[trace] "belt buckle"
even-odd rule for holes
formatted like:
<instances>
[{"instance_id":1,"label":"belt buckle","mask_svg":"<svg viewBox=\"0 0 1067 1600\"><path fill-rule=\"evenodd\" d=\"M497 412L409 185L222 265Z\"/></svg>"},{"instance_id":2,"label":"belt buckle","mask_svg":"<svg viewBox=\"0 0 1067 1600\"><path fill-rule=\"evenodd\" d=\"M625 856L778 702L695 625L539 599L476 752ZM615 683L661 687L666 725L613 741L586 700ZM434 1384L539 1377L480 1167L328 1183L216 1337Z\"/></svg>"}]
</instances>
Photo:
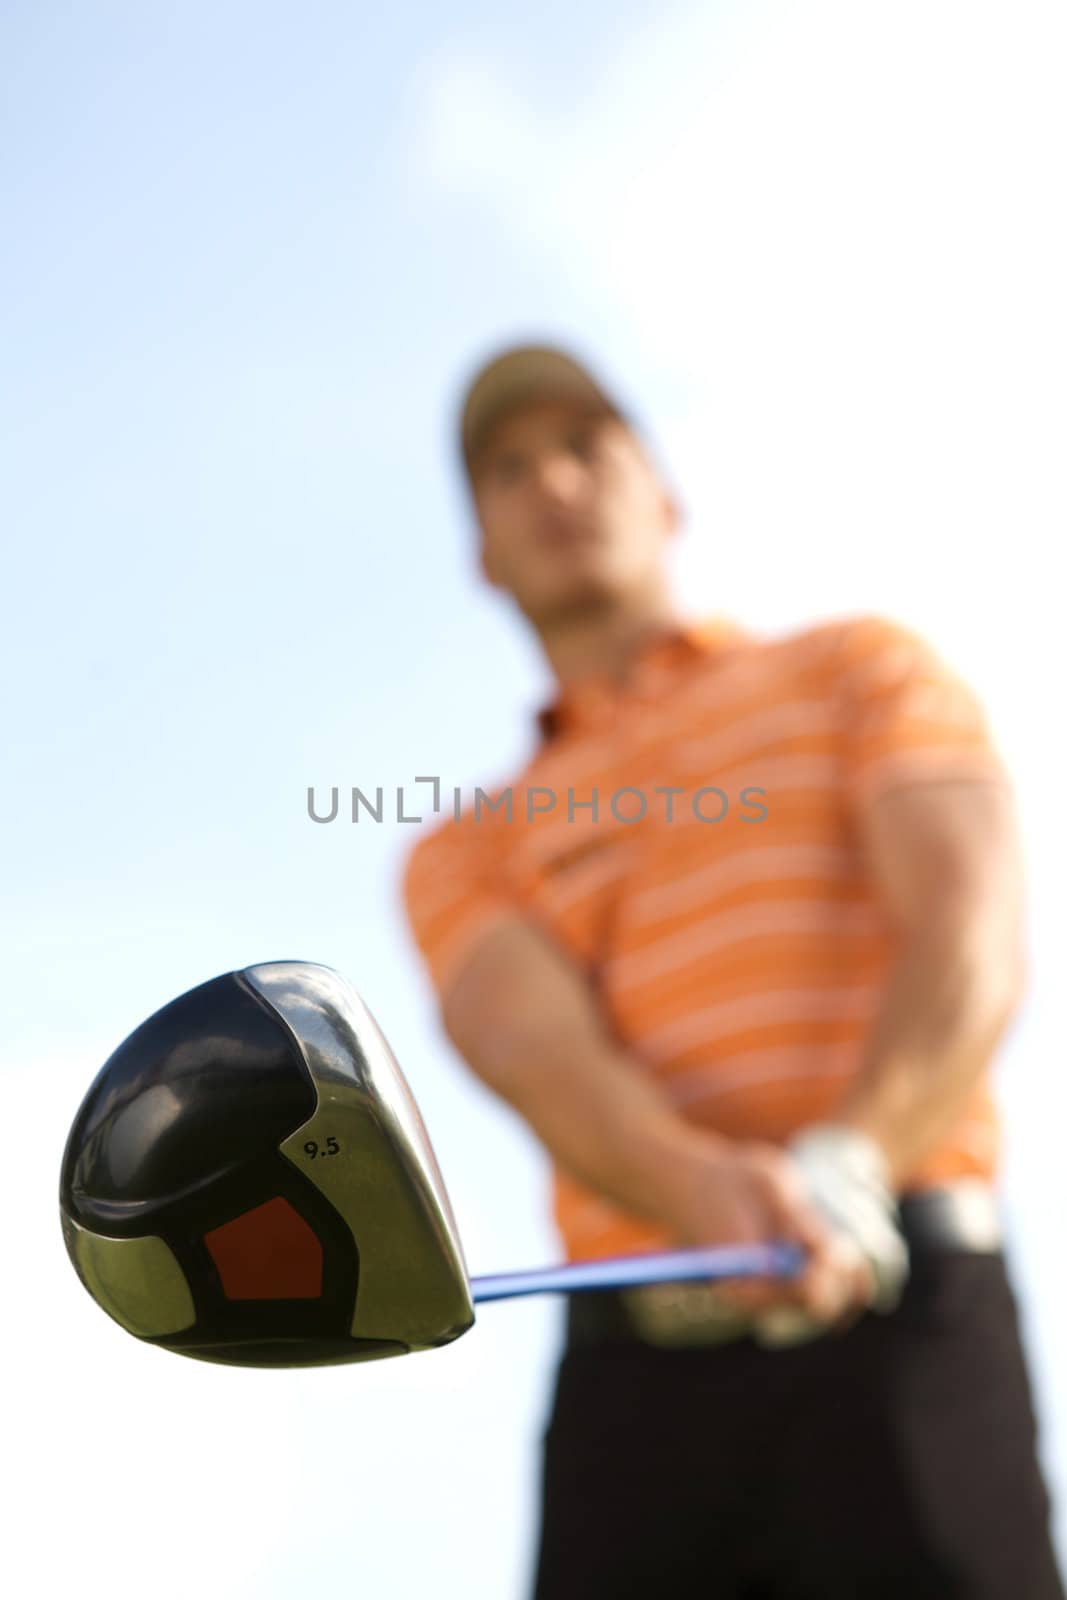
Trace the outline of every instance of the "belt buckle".
<instances>
[{"instance_id":1,"label":"belt buckle","mask_svg":"<svg viewBox=\"0 0 1067 1600\"><path fill-rule=\"evenodd\" d=\"M902 1230L910 1245L918 1249L941 1248L965 1250L974 1253L995 1253L1003 1247L1003 1230L997 1194L993 1186L981 1178L962 1178L901 1195L899 1207Z\"/></svg>"},{"instance_id":2,"label":"belt buckle","mask_svg":"<svg viewBox=\"0 0 1067 1600\"><path fill-rule=\"evenodd\" d=\"M644 1285L621 1290L622 1303L633 1331L643 1342L664 1348L688 1348L713 1346L741 1338L751 1330L746 1315L723 1302L714 1284L696 1281Z\"/></svg>"}]
</instances>

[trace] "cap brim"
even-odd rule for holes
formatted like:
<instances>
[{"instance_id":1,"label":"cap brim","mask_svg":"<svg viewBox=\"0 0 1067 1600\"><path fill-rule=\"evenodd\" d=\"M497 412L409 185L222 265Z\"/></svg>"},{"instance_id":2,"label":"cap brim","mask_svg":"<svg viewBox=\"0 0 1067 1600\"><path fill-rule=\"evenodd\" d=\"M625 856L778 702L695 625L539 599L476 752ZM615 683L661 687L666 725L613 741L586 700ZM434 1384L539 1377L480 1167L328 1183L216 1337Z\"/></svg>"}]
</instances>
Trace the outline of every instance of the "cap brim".
<instances>
[{"instance_id":1,"label":"cap brim","mask_svg":"<svg viewBox=\"0 0 1067 1600\"><path fill-rule=\"evenodd\" d=\"M540 399L559 399L624 418L623 410L583 365L560 349L544 346L523 346L509 349L482 367L467 389L461 412L461 448L468 473L472 473L494 426L506 416Z\"/></svg>"}]
</instances>

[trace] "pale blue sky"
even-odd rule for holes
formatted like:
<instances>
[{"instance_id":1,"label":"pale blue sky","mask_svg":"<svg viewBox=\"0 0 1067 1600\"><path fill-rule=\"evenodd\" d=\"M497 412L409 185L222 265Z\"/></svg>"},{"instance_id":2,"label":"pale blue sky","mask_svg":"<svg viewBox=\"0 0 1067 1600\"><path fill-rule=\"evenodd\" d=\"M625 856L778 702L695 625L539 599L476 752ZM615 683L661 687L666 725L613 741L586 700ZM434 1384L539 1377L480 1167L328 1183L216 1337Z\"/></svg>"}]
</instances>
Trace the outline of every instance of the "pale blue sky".
<instances>
[{"instance_id":1,"label":"pale blue sky","mask_svg":"<svg viewBox=\"0 0 1067 1600\"><path fill-rule=\"evenodd\" d=\"M306 786L487 782L523 758L547 680L537 651L506 607L478 585L466 502L452 452L453 407L463 377L493 346L521 336L559 338L584 352L648 420L690 512L675 576L686 611L724 610L772 631L857 607L882 609L928 632L979 688L1017 774L1032 866L1033 993L1004 1053L1009 1205L1054 1483L1067 1500L1067 1388L1050 1355L1067 1342L1057 1118L1064 1110L1058 968L1065 857L1059 820L1064 393L1064 13L1054 3L692 4L545 3L520 18L489 5L204 4L39 3L2 10L0 486L6 550L4 1071L17 1147L2 1179L26 1301L7 1339L16 1534L2 1558L29 1595L77 1581L82 1600L133 1595L149 1562L154 1594L286 1600L321 1580L388 1596L523 1596L539 1438L557 1332L557 1301L490 1308L457 1346L403 1362L306 1374L217 1371L138 1346L94 1308L66 1263L54 1207L60 1155L69 1120L98 1064L149 1011L216 972L285 956L327 962L350 977L383 1024L426 1112L475 1272L555 1257L541 1157L517 1120L466 1074L443 1040L395 893L411 827L310 823ZM100 1539L125 1491L133 1515L120 1545Z\"/></svg>"}]
</instances>

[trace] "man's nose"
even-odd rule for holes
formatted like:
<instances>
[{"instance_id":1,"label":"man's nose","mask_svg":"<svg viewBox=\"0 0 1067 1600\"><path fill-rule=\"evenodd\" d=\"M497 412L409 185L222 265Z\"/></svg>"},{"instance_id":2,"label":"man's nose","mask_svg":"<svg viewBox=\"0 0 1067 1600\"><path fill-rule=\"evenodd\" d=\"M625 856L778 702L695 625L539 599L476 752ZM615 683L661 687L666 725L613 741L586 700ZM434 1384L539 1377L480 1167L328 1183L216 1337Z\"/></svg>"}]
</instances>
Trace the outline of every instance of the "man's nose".
<instances>
[{"instance_id":1,"label":"man's nose","mask_svg":"<svg viewBox=\"0 0 1067 1600\"><path fill-rule=\"evenodd\" d=\"M535 461L531 477L538 492L553 501L570 504L574 502L582 491L584 480L584 467L568 452L559 450L544 453Z\"/></svg>"}]
</instances>

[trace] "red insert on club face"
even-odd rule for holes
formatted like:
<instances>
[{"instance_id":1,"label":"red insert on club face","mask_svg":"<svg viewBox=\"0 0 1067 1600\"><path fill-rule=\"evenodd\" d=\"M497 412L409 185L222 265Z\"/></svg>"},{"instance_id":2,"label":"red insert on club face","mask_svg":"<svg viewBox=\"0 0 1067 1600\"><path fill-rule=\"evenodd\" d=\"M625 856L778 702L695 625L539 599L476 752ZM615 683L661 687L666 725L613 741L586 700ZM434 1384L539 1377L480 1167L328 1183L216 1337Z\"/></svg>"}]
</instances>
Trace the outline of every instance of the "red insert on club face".
<instances>
[{"instance_id":1,"label":"red insert on club face","mask_svg":"<svg viewBox=\"0 0 1067 1600\"><path fill-rule=\"evenodd\" d=\"M321 1243L310 1226L283 1197L277 1196L202 1236L219 1274L227 1300L283 1300L320 1298L322 1293L323 1253Z\"/></svg>"}]
</instances>

